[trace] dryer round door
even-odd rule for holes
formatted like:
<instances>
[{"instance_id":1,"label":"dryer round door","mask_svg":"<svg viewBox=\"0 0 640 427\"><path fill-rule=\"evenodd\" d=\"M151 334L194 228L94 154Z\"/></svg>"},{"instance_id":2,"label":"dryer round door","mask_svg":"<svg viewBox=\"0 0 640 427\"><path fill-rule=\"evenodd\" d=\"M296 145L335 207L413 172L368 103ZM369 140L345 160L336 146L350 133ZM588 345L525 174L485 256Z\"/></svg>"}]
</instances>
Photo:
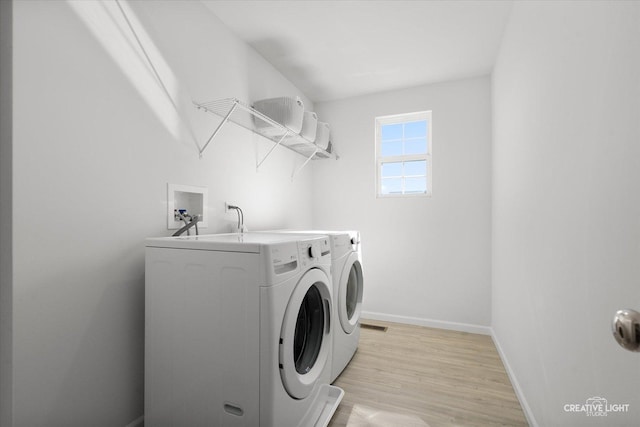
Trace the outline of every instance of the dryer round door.
<instances>
[{"instance_id":1,"label":"dryer round door","mask_svg":"<svg viewBox=\"0 0 640 427\"><path fill-rule=\"evenodd\" d=\"M363 280L362 267L357 252L353 252L349 256L340 275L340 282L338 292L338 313L341 326L345 333L352 333L356 327L360 317L363 293Z\"/></svg>"},{"instance_id":2,"label":"dryer round door","mask_svg":"<svg viewBox=\"0 0 640 427\"><path fill-rule=\"evenodd\" d=\"M330 323L331 303L330 281L326 274L320 269L311 269L303 275L293 291L287 306L281 331L279 354L280 371L283 384L289 395L297 399L302 399L308 396L317 380L325 370L330 349L331 337Z\"/></svg>"}]
</instances>

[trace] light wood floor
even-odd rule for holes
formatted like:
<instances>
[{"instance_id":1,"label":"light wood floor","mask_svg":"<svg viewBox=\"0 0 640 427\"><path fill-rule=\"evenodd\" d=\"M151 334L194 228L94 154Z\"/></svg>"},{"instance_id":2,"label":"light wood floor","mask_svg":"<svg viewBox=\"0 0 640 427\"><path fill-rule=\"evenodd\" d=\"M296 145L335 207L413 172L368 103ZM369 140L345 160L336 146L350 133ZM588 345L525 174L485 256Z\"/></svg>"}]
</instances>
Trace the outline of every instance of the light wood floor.
<instances>
[{"instance_id":1,"label":"light wood floor","mask_svg":"<svg viewBox=\"0 0 640 427\"><path fill-rule=\"evenodd\" d=\"M359 348L350 364L334 383L345 391L345 396L328 427L361 427L370 426L401 427L478 426L528 426L524 415L493 342L489 336L377 321L367 320L362 323L387 326L386 332L362 328Z\"/></svg>"}]
</instances>

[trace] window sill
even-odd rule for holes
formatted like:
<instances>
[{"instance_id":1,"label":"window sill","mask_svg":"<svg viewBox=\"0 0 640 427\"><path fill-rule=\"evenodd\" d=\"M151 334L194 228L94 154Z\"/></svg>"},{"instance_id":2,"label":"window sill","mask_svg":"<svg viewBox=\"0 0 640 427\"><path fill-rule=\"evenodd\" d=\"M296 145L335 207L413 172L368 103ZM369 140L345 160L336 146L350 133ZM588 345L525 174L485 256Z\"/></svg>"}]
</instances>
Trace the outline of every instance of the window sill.
<instances>
[{"instance_id":1,"label":"window sill","mask_svg":"<svg viewBox=\"0 0 640 427\"><path fill-rule=\"evenodd\" d=\"M433 194L429 193L418 193L416 194L378 194L376 195L376 199L387 199L408 198L431 198Z\"/></svg>"}]
</instances>

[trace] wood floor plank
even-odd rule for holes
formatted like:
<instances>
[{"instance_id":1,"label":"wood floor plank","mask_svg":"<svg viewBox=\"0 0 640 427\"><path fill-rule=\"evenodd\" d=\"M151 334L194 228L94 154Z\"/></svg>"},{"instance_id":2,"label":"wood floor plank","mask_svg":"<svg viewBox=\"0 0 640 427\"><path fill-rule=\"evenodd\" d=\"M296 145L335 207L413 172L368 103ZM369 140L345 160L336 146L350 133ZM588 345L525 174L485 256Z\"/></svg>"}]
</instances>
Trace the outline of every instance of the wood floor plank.
<instances>
[{"instance_id":1,"label":"wood floor plank","mask_svg":"<svg viewBox=\"0 0 640 427\"><path fill-rule=\"evenodd\" d=\"M528 426L525 417L493 342L489 336L386 322L365 320L369 324L387 326L386 332L362 327L359 348L351 362L334 384L345 390L345 397L328 427L379 427L518 426Z\"/></svg>"}]
</instances>

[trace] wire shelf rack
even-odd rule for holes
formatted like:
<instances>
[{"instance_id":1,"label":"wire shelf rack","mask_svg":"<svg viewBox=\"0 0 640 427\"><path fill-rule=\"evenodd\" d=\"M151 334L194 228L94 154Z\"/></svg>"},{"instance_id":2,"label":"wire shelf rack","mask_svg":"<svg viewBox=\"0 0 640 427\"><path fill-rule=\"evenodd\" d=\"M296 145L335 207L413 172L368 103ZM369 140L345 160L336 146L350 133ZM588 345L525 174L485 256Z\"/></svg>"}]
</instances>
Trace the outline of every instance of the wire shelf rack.
<instances>
[{"instance_id":1,"label":"wire shelf rack","mask_svg":"<svg viewBox=\"0 0 640 427\"><path fill-rule=\"evenodd\" d=\"M277 146L283 146L305 157L307 161L294 173L294 177L310 160L323 159L337 159L338 157L329 147L329 151L323 149L313 142L306 139L285 126L275 121L236 98L227 98L206 102L194 102L195 106L199 109L223 118L221 122L200 150L200 156L227 122L232 122L261 136L275 143L262 160L257 163L258 168L269 156Z\"/></svg>"}]
</instances>

